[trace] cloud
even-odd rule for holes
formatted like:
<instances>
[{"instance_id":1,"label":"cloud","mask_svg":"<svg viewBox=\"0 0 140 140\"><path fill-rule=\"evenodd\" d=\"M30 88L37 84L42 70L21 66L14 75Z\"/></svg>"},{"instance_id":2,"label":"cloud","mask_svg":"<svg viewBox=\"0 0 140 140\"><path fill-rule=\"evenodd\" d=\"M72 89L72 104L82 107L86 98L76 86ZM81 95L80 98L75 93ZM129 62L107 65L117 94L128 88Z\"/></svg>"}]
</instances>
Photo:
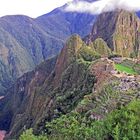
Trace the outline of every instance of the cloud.
<instances>
[{"instance_id":1,"label":"cloud","mask_svg":"<svg viewBox=\"0 0 140 140\"><path fill-rule=\"evenodd\" d=\"M117 9L121 9L129 11L139 11L140 9L140 0L100 0L93 2L80 1L76 0L78 1L73 1L67 4L67 5L64 10L68 12L78 12L83 13L98 14L105 12L113 11Z\"/></svg>"}]
</instances>

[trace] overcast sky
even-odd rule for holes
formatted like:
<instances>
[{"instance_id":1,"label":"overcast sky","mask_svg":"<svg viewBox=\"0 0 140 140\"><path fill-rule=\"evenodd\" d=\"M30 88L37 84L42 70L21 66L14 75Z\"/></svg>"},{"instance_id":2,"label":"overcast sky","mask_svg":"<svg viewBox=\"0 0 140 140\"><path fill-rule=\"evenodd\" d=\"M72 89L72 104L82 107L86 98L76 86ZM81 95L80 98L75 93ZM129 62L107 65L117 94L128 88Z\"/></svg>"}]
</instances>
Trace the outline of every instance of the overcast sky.
<instances>
[{"instance_id":1,"label":"overcast sky","mask_svg":"<svg viewBox=\"0 0 140 140\"><path fill-rule=\"evenodd\" d=\"M139 11L140 9L140 0L101 0L94 2L90 3L85 1L74 1L70 3L69 4L66 8L65 10L68 11L79 12L83 13L84 12L92 14L99 14L103 12L107 12L116 10L117 9L121 9L129 11Z\"/></svg>"},{"instance_id":2,"label":"overcast sky","mask_svg":"<svg viewBox=\"0 0 140 140\"><path fill-rule=\"evenodd\" d=\"M34 18L47 13L54 9L54 8L59 7L63 5L68 2L71 2L65 10L68 11L87 12L93 14L99 14L103 12L110 11L112 11L119 8L122 9L129 10L133 10L135 11L140 9L140 0L100 0L96 2L92 3L84 2L78 2L81 0L0 0L0 16L20 14L26 15Z\"/></svg>"},{"instance_id":3,"label":"overcast sky","mask_svg":"<svg viewBox=\"0 0 140 140\"><path fill-rule=\"evenodd\" d=\"M35 17L45 14L50 11L57 7L61 6L70 1L73 1L71 0L0 0L0 18L1 16L10 15L21 14L30 16L31 17Z\"/></svg>"}]
</instances>

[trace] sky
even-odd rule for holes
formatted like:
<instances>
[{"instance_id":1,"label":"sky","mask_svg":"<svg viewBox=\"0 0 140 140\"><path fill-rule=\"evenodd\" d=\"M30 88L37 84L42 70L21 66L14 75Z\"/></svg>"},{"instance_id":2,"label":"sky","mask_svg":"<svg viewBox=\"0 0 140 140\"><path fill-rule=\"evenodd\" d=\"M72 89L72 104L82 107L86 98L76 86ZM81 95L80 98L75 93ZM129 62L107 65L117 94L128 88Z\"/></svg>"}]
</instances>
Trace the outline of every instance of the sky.
<instances>
[{"instance_id":1,"label":"sky","mask_svg":"<svg viewBox=\"0 0 140 140\"><path fill-rule=\"evenodd\" d=\"M20 14L29 16L33 18L34 18L47 13L48 12L49 12L54 9L54 8L59 7L70 1L73 1L71 0L0 0L0 17L7 15L16 15L16 14L20 15Z\"/></svg>"},{"instance_id":2,"label":"sky","mask_svg":"<svg viewBox=\"0 0 140 140\"><path fill-rule=\"evenodd\" d=\"M80 1L68 3L70 4L65 8L65 12L66 11L81 12L82 13L84 12L92 14L99 14L105 12L113 11L117 9L121 9L129 11L139 11L140 9L140 0L99 0L99 1L88 3L90 2Z\"/></svg>"},{"instance_id":3,"label":"sky","mask_svg":"<svg viewBox=\"0 0 140 140\"><path fill-rule=\"evenodd\" d=\"M122 9L132 11L136 11L140 10L140 0L101 0L94 2L90 3L78 0L0 0L0 17L7 15L25 15L35 18L42 15L47 13L54 9L63 5L68 2L69 2L68 6L66 7L65 11L82 12L84 12L92 14L99 14L103 12L112 11L118 9Z\"/></svg>"}]
</instances>

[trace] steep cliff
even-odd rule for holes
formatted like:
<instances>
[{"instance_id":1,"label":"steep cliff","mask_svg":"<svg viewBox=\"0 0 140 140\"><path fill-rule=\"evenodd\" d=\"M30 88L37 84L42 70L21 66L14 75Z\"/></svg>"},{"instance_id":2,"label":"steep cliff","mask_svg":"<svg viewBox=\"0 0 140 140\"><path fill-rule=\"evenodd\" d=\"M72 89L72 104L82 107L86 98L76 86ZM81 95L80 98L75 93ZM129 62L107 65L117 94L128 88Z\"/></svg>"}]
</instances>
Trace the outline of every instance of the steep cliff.
<instances>
[{"instance_id":1,"label":"steep cliff","mask_svg":"<svg viewBox=\"0 0 140 140\"><path fill-rule=\"evenodd\" d=\"M19 119L22 117L22 113L24 113L25 109L25 108L29 108L28 104L29 100L30 97L32 101L34 97L35 96L31 93L33 92L41 85L43 84L46 78L51 73L54 68L56 62L56 58L53 58L42 63L38 66L37 66L35 70L27 73L25 74L21 77L15 83L7 92L7 94L0 103L0 129L2 129L9 130L12 120L15 116L18 120ZM16 115L17 114L19 115Z\"/></svg>"},{"instance_id":2,"label":"steep cliff","mask_svg":"<svg viewBox=\"0 0 140 140\"><path fill-rule=\"evenodd\" d=\"M52 60L48 60L47 63L43 64L38 68L34 71L26 74L19 79L17 81L13 88L9 90L9 95L1 100L0 104L1 112L0 117L1 123L0 127L4 129L6 128L9 132L8 136L13 138L17 136L26 128L33 127L37 132L41 132L45 126L45 122L53 119L54 118L58 117L63 114L70 112L76 105L80 101L83 96L91 92L93 86L95 82L95 78L94 75L90 74L89 68L92 60L85 60L82 54L83 48L87 47L83 41L82 41L78 35L74 35L68 40L65 46L59 56L55 64ZM92 48L87 51L84 50L84 53L97 60L95 53L90 53L93 51Z\"/></svg>"},{"instance_id":3,"label":"steep cliff","mask_svg":"<svg viewBox=\"0 0 140 140\"><path fill-rule=\"evenodd\" d=\"M53 37L49 35L40 28L31 18L24 16L8 16L0 18L0 67L1 71L0 88L0 94L3 94L6 89L19 77L23 75L25 73L34 69L36 65L40 64L42 61L47 59L58 54L63 45L63 41Z\"/></svg>"},{"instance_id":4,"label":"steep cliff","mask_svg":"<svg viewBox=\"0 0 140 140\"><path fill-rule=\"evenodd\" d=\"M98 17L96 22L93 27L91 34L87 37L86 42L89 43L92 41L93 41L98 38L102 38L103 40L107 42L107 44L114 52L115 53L121 55L125 57L139 57L139 53L140 35L139 33L140 29L140 21L138 17L137 17L135 13L132 13L127 11L119 10L119 11L104 13L102 14Z\"/></svg>"}]
</instances>

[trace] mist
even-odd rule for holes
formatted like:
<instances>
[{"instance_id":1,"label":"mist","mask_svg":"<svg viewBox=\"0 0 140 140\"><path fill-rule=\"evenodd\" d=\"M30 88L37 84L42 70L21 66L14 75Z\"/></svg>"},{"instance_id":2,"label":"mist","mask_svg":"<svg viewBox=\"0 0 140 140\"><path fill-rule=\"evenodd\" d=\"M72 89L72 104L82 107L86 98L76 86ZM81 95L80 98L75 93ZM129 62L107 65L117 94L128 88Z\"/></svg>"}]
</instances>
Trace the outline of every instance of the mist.
<instances>
[{"instance_id":1,"label":"mist","mask_svg":"<svg viewBox=\"0 0 140 140\"><path fill-rule=\"evenodd\" d=\"M136 1L132 0L100 0L98 1L93 2L79 1L75 1L68 3L64 10L68 12L76 12L85 13L96 14L100 14L104 12L116 11L114 10L119 9L130 11L139 11L140 9L140 0L134 0Z\"/></svg>"}]
</instances>

